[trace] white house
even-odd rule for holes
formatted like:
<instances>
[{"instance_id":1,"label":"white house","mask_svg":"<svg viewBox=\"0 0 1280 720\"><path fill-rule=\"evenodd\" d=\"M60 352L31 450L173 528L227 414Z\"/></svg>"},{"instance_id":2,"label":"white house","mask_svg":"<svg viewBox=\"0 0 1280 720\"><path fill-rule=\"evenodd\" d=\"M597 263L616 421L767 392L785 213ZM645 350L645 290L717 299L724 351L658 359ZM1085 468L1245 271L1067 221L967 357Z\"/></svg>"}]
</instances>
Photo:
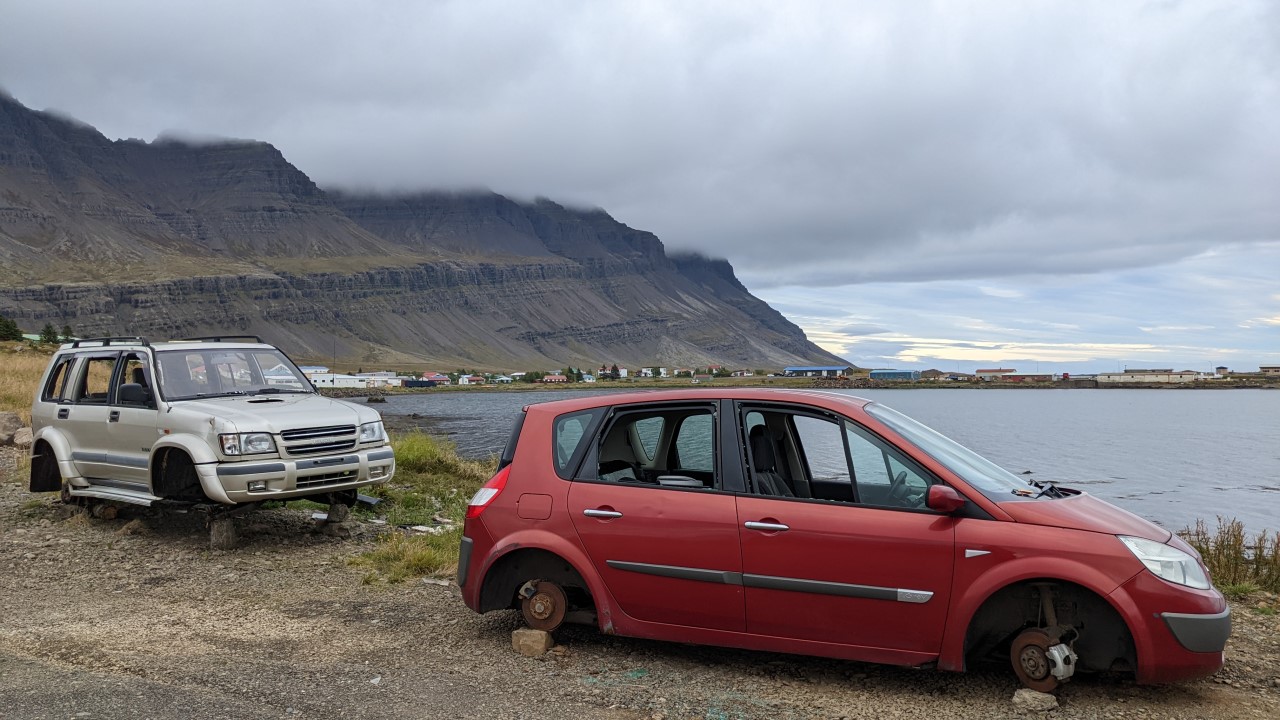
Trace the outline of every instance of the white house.
<instances>
[{"instance_id":1,"label":"white house","mask_svg":"<svg viewBox=\"0 0 1280 720\"><path fill-rule=\"evenodd\" d=\"M1207 374L1194 371L1182 371L1176 372L1170 369L1136 369L1134 370L1126 370L1121 373L1097 373L1096 380L1100 383L1185 383L1207 378Z\"/></svg>"},{"instance_id":2,"label":"white house","mask_svg":"<svg viewBox=\"0 0 1280 720\"><path fill-rule=\"evenodd\" d=\"M310 376L311 383L318 388L324 387L329 388L343 388L366 389L370 386L370 379L353 375L338 374L330 373L324 373Z\"/></svg>"}]
</instances>

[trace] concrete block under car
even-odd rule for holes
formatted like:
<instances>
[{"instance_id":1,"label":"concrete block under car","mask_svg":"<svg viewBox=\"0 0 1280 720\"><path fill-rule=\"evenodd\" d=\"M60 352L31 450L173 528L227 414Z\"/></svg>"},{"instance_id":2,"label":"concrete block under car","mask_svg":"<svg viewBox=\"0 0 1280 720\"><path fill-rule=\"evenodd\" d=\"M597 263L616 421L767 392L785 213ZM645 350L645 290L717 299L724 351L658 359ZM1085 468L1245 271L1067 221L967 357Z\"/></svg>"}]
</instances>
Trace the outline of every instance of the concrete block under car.
<instances>
[{"instance_id":1,"label":"concrete block under car","mask_svg":"<svg viewBox=\"0 0 1280 720\"><path fill-rule=\"evenodd\" d=\"M512 644L513 650L527 657L540 657L554 646L554 640L550 633L529 628L522 628L512 631Z\"/></svg>"}]
</instances>

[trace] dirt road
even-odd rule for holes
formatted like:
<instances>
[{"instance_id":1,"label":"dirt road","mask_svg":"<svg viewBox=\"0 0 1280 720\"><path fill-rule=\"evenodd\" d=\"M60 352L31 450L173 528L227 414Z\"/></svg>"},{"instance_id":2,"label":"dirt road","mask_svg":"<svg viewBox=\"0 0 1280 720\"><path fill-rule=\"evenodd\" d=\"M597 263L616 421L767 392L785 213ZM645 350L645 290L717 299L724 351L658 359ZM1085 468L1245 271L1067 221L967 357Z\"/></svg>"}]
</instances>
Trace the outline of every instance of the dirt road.
<instances>
[{"instance_id":1,"label":"dirt road","mask_svg":"<svg viewBox=\"0 0 1280 720\"><path fill-rule=\"evenodd\" d=\"M148 517L144 509L107 521L69 514L48 495L36 500L14 481L0 483L0 718L411 718L438 717L537 718L1007 717L1016 714L1010 698L1018 685L1004 669L962 675L799 657L655 643L603 636L586 627L560 631L558 649L540 659L523 658L510 650L510 633L519 620L513 612L476 616L461 604L456 587L417 582L394 586L367 585L347 560L372 541L373 525L346 541L313 534L306 514L288 510L263 511L240 520L242 546L234 552L210 552L203 527L195 516ZM1280 621L1273 597L1258 607L1239 607L1228 667L1218 678L1170 688L1143 688L1121 680L1088 677L1061 688L1055 717L1259 718L1280 716Z\"/></svg>"}]
</instances>

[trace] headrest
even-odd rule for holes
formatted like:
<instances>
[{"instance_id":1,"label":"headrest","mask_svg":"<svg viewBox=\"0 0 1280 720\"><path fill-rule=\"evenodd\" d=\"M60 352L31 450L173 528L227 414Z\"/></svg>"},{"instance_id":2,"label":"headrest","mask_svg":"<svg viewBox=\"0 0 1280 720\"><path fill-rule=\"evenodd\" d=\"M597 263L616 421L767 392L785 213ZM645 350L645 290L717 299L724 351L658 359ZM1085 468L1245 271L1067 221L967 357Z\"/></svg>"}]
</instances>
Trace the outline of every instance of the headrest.
<instances>
[{"instance_id":1,"label":"headrest","mask_svg":"<svg viewBox=\"0 0 1280 720\"><path fill-rule=\"evenodd\" d=\"M141 367L134 367L131 372L131 377L132 383L146 387L147 385L144 369Z\"/></svg>"},{"instance_id":2,"label":"headrest","mask_svg":"<svg viewBox=\"0 0 1280 720\"><path fill-rule=\"evenodd\" d=\"M757 472L776 472L777 463L774 445L774 436L765 425L757 425L749 431L749 441L753 466L753 470Z\"/></svg>"}]
</instances>

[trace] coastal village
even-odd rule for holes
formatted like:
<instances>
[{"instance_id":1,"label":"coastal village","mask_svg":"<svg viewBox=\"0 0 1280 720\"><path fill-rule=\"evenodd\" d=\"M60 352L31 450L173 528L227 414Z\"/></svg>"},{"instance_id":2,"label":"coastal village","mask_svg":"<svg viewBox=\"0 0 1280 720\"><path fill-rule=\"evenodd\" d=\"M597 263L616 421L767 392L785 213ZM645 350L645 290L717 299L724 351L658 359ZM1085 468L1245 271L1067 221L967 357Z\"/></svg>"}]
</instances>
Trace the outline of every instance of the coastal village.
<instances>
[{"instance_id":1,"label":"coastal village","mask_svg":"<svg viewBox=\"0 0 1280 720\"><path fill-rule=\"evenodd\" d=\"M426 371L421 373L391 370L339 372L326 366L310 365L299 367L317 388L347 389L422 388L457 386L505 386L517 384L564 385L584 383L655 381L698 384L727 379L809 378L824 387L857 387L871 384L1004 385L1091 387L1192 385L1211 383L1222 385L1280 382L1280 366L1261 366L1255 371L1237 371L1221 365L1211 371L1177 370L1170 368L1126 369L1116 372L1082 374L1020 371L1014 368L979 368L971 372L928 370L866 369L853 366L791 366L775 370L732 368L716 365L696 368L649 366L634 369L609 363L591 371L569 366L561 369L484 372L461 369L450 372Z\"/></svg>"}]
</instances>

